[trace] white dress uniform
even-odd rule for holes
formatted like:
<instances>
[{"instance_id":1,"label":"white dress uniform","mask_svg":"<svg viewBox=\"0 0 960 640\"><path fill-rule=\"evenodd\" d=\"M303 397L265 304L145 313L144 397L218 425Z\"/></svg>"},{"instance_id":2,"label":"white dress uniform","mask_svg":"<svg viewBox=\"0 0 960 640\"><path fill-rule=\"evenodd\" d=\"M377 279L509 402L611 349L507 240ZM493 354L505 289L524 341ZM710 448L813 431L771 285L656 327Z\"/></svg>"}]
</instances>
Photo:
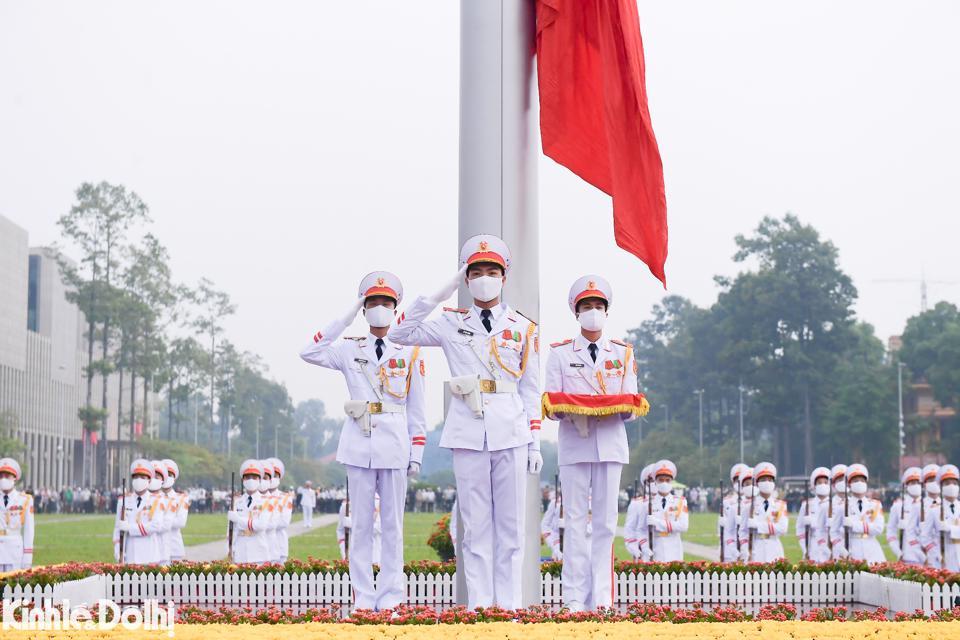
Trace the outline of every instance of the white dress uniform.
<instances>
[{"instance_id":1,"label":"white dress uniform","mask_svg":"<svg viewBox=\"0 0 960 640\"><path fill-rule=\"evenodd\" d=\"M166 466L168 479L164 486L167 499L167 515L170 526L167 536L167 548L170 561L180 561L184 559L185 553L182 535L182 530L186 525L189 513L190 500L188 494L176 491L173 486L177 477L179 477L179 468L176 462L170 459L160 461Z\"/></svg>"},{"instance_id":2,"label":"white dress uniform","mask_svg":"<svg viewBox=\"0 0 960 640\"><path fill-rule=\"evenodd\" d=\"M29 569L32 565L34 530L34 509L33 496L18 490L12 485L22 476L19 464L11 458L1 458L0 463L0 471L12 474L14 478L9 489L0 490L0 543L0 573L21 569Z\"/></svg>"},{"instance_id":3,"label":"white dress uniform","mask_svg":"<svg viewBox=\"0 0 960 640\"><path fill-rule=\"evenodd\" d=\"M738 493L737 488L741 480L741 476L748 468L744 463L735 463L730 470L730 481L733 492L723 497L721 512L718 516L717 532L722 550L722 557L724 562L736 562L739 557L739 551L737 537L737 505Z\"/></svg>"},{"instance_id":4,"label":"white dress uniform","mask_svg":"<svg viewBox=\"0 0 960 640\"><path fill-rule=\"evenodd\" d=\"M901 481L905 488L905 495L901 498L897 498L892 504L886 526L886 536L888 544L899 561L909 564L923 565L925 561L925 553L923 549L920 507L922 497L920 484L906 486L908 482L915 481L919 483L921 479L921 469L917 467L909 467L903 472ZM916 495L911 495L910 491L914 491Z\"/></svg>"},{"instance_id":5,"label":"white dress uniform","mask_svg":"<svg viewBox=\"0 0 960 640\"><path fill-rule=\"evenodd\" d=\"M849 545L847 551L849 559L870 563L885 562L885 557L878 539L885 531L885 519L881 503L864 495L859 496L849 492L847 514L844 516L843 497L839 507L834 509L832 528L834 538L846 539L849 530ZM867 468L863 464L851 464L847 469L846 482L850 483L850 478L861 475L869 479Z\"/></svg>"},{"instance_id":6,"label":"white dress uniform","mask_svg":"<svg viewBox=\"0 0 960 640\"><path fill-rule=\"evenodd\" d=\"M265 513L266 521L264 532L268 554L267 563L278 563L280 550L278 538L279 517L278 501L272 490L272 482L273 466L268 459L259 461L264 471L264 475L259 484L259 491L262 502L262 507ZM265 478L269 474L271 478Z\"/></svg>"},{"instance_id":7,"label":"white dress uniform","mask_svg":"<svg viewBox=\"0 0 960 640\"><path fill-rule=\"evenodd\" d=\"M674 562L683 560L682 534L689 529L689 516L688 507L685 497L676 495L671 492L664 494L658 490L651 496L650 514L643 512L641 526L649 532L652 526L653 538L647 542L652 548L652 560L656 562ZM665 474L674 479L676 475L676 465L667 459L656 462L649 476L655 481L657 476Z\"/></svg>"},{"instance_id":8,"label":"white dress uniform","mask_svg":"<svg viewBox=\"0 0 960 640\"><path fill-rule=\"evenodd\" d=\"M960 572L960 501L956 496L942 495L943 503L943 517L941 521L939 507L930 520L934 524L927 536L937 546L938 552L942 535L944 549L943 568L952 572ZM948 479L960 480L960 470L952 464L945 464L938 469L937 481L943 493L942 482Z\"/></svg>"},{"instance_id":9,"label":"white dress uniform","mask_svg":"<svg viewBox=\"0 0 960 640\"><path fill-rule=\"evenodd\" d=\"M346 501L341 503L338 513L338 524L336 530L341 559L346 559L348 556L348 551L346 547L346 536L347 530L352 528L353 508L350 516L346 516ZM378 495L375 500L373 523L373 530L372 549L371 556L373 564L380 564L381 560L382 546L382 526L380 514L380 500ZM351 550L355 539L351 537Z\"/></svg>"},{"instance_id":10,"label":"white dress uniform","mask_svg":"<svg viewBox=\"0 0 960 640\"><path fill-rule=\"evenodd\" d=\"M814 496L807 496L801 504L795 523L795 530L798 542L801 548L802 558L819 563L829 561L830 553L828 541L829 537L829 524L827 516L827 510L829 503L829 494L817 495L816 480L823 477L829 482L830 470L824 467L817 467L811 474L809 480L809 489L814 492Z\"/></svg>"},{"instance_id":11,"label":"white dress uniform","mask_svg":"<svg viewBox=\"0 0 960 640\"><path fill-rule=\"evenodd\" d=\"M464 526L462 546L469 609L498 605L509 610L522 607L522 569L525 492L528 461L538 456L541 415L539 380L539 341L536 324L503 303L489 311L490 332L484 327L482 309L445 309L438 319L426 319L441 302L421 296L404 312L388 336L399 344L442 347L450 370L452 395L439 446L452 449L458 499ZM503 241L493 236L479 236L467 241L461 252L461 265L494 261L509 270L509 253Z\"/></svg>"},{"instance_id":12,"label":"white dress uniform","mask_svg":"<svg viewBox=\"0 0 960 640\"><path fill-rule=\"evenodd\" d=\"M426 441L423 387L425 368L418 346L404 346L388 336L381 340L372 334L354 339L337 340L352 320L352 316L335 321L314 337L314 342L301 351L301 357L309 363L340 371L346 380L350 399L345 406L348 416L341 432L336 459L347 467L352 513L352 538L349 556L351 580L356 597L355 606L361 609L390 609L402 603L406 594L403 566L403 519L408 469L419 469ZM369 273L361 282L358 295L361 301L373 296L388 296L400 303L404 294L399 279L388 271ZM380 495L384 540L380 573L375 585L373 573L374 495Z\"/></svg>"},{"instance_id":13,"label":"white dress uniform","mask_svg":"<svg viewBox=\"0 0 960 640\"><path fill-rule=\"evenodd\" d=\"M298 489L300 496L300 504L303 516L304 526L307 528L312 528L312 517L313 511L316 505L316 490L311 486L305 486Z\"/></svg>"},{"instance_id":14,"label":"white dress uniform","mask_svg":"<svg viewBox=\"0 0 960 640\"><path fill-rule=\"evenodd\" d=\"M542 541L551 551L551 559L555 561L562 561L562 553L559 532L559 505L555 496L549 502L541 519L540 528Z\"/></svg>"},{"instance_id":15,"label":"white dress uniform","mask_svg":"<svg viewBox=\"0 0 960 640\"><path fill-rule=\"evenodd\" d=\"M939 517L941 495L938 480L940 468L938 464L928 464L922 468L923 497L922 522L921 527L923 534L922 542L924 551L926 555L926 565L933 568L942 568L942 560L940 552L939 542L935 533L936 529L936 521Z\"/></svg>"},{"instance_id":16,"label":"white dress uniform","mask_svg":"<svg viewBox=\"0 0 960 640\"><path fill-rule=\"evenodd\" d=\"M828 502L828 516L830 536L828 545L831 550L831 560L842 560L846 554L842 529L834 529L834 517L838 510L842 513L846 478L847 466L843 464L836 464L831 469L832 502Z\"/></svg>"},{"instance_id":17,"label":"white dress uniform","mask_svg":"<svg viewBox=\"0 0 960 640\"><path fill-rule=\"evenodd\" d=\"M159 520L157 529L154 535L157 552L157 563L163 565L170 564L169 543L169 534L172 527L172 516L169 503L164 486L168 479L167 474L167 468L164 462L160 460L152 460L151 464L154 470L154 476L149 483L149 492L151 497L160 504L157 511Z\"/></svg>"},{"instance_id":18,"label":"white dress uniform","mask_svg":"<svg viewBox=\"0 0 960 640\"><path fill-rule=\"evenodd\" d=\"M270 514L267 510L264 499L258 488L249 489L245 487L242 494L234 498L232 511L228 515L228 521L233 524L234 539L232 560L236 563L264 564L270 561L270 550L267 543L266 531L270 525ZM263 469L258 460L246 460L241 466L241 479L244 475L255 474L262 479Z\"/></svg>"},{"instance_id":19,"label":"white dress uniform","mask_svg":"<svg viewBox=\"0 0 960 640\"><path fill-rule=\"evenodd\" d=\"M776 479L776 466L767 462L762 462L753 469L755 495L752 500L742 512L740 524L741 548L741 557L746 558L749 562L762 563L774 562L785 557L780 537L788 533L789 521L786 502L777 498L775 492L766 497L761 494L756 486L762 476Z\"/></svg>"},{"instance_id":20,"label":"white dress uniform","mask_svg":"<svg viewBox=\"0 0 960 640\"><path fill-rule=\"evenodd\" d=\"M120 561L119 546L121 535L124 539L124 552L123 563L128 564L157 564L162 561L162 542L159 534L165 527L165 507L162 500L145 487L142 491L128 493L125 497L118 499L113 536L115 560ZM130 474L148 475L153 478L155 471L152 462L138 458L131 463Z\"/></svg>"},{"instance_id":21,"label":"white dress uniform","mask_svg":"<svg viewBox=\"0 0 960 640\"><path fill-rule=\"evenodd\" d=\"M279 489L280 482L285 473L285 466L279 458L271 458L267 460L272 464L273 472L270 495L274 498L274 514L276 522L276 540L277 548L274 561L282 564L286 562L289 550L288 528L292 520L293 505L294 501L292 492L284 492Z\"/></svg>"},{"instance_id":22,"label":"white dress uniform","mask_svg":"<svg viewBox=\"0 0 960 640\"><path fill-rule=\"evenodd\" d=\"M636 560L643 560L644 559L641 549L641 542L646 545L645 533L640 530L639 524L642 518L641 512L646 510L646 500L643 494L639 494L631 500L626 512L624 527L624 542L627 552Z\"/></svg>"},{"instance_id":23,"label":"white dress uniform","mask_svg":"<svg viewBox=\"0 0 960 640\"><path fill-rule=\"evenodd\" d=\"M565 511L563 583L565 603L573 609L612 606L612 585L610 581L618 514L618 497L622 467L630 460L623 415L609 416L561 415L548 417L559 420L558 462ZM547 364L544 392L591 395L638 394L637 371L632 345L603 337L593 344L581 334L572 339L552 344ZM612 304L612 289L606 280L596 275L586 275L574 282L568 294L568 305L574 314L581 300L602 299L608 307ZM593 502L593 532L588 544L586 530L587 502ZM591 585L597 578L601 591L593 592Z\"/></svg>"}]
</instances>

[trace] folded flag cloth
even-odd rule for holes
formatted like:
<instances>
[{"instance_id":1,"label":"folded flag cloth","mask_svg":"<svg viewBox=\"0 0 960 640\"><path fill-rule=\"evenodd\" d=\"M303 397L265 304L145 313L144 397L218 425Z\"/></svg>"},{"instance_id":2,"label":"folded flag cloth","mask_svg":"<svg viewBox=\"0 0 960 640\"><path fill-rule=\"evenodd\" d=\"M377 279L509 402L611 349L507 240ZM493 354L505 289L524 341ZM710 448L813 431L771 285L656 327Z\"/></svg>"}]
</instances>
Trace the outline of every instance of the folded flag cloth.
<instances>
[{"instance_id":1,"label":"folded flag cloth","mask_svg":"<svg viewBox=\"0 0 960 640\"><path fill-rule=\"evenodd\" d=\"M643 394L614 394L604 395L574 394L555 392L547 392L542 395L542 406L543 416L550 418L557 414L570 414L592 416L607 416L628 413L635 417L647 415L650 405Z\"/></svg>"}]
</instances>

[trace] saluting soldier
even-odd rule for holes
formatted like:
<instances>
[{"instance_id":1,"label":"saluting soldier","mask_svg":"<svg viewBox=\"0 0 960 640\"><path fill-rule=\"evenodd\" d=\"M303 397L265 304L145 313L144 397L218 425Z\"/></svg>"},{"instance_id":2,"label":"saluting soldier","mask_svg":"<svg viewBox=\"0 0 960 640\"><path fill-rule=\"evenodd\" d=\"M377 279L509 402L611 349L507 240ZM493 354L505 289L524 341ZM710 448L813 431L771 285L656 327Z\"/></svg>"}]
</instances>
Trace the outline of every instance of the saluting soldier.
<instances>
[{"instance_id":1,"label":"saluting soldier","mask_svg":"<svg viewBox=\"0 0 960 640\"><path fill-rule=\"evenodd\" d=\"M643 528L653 527L653 539L648 541L652 548L652 559L656 562L674 562L683 560L682 534L689 529L689 514L686 499L673 493L673 485L677 472L677 466L670 460L662 460L657 462L650 473L655 482L655 492L652 497L651 514L644 513Z\"/></svg>"},{"instance_id":2,"label":"saluting soldier","mask_svg":"<svg viewBox=\"0 0 960 640\"><path fill-rule=\"evenodd\" d=\"M260 486L265 473L260 460L248 459L242 463L240 469L243 491L240 496L232 497L232 508L227 514L229 523L233 525L233 563L243 563L262 564L270 561L271 553L267 543L266 532L270 524L270 514L266 511Z\"/></svg>"},{"instance_id":3,"label":"saluting soldier","mask_svg":"<svg viewBox=\"0 0 960 640\"><path fill-rule=\"evenodd\" d=\"M809 488L814 494L813 500L807 497L801 505L800 512L796 519L795 529L804 559L814 562L827 562L830 558L830 552L828 543L829 531L828 511L830 487L830 470L825 467L816 467L811 474L809 481Z\"/></svg>"},{"instance_id":4,"label":"saluting soldier","mask_svg":"<svg viewBox=\"0 0 960 640\"><path fill-rule=\"evenodd\" d=\"M185 553L182 535L182 530L186 525L189 513L190 502L188 494L181 492L177 492L174 488L175 481L179 475L179 468L176 462L171 459L165 459L160 462L165 466L167 472L166 479L163 483L163 490L167 499L167 516L169 528L165 536L165 556L168 562L174 562L183 560Z\"/></svg>"},{"instance_id":5,"label":"saluting soldier","mask_svg":"<svg viewBox=\"0 0 960 640\"><path fill-rule=\"evenodd\" d=\"M923 536L920 505L922 498L922 470L918 467L910 467L903 471L901 479L904 494L903 498L898 497L892 504L886 526L886 536L888 544L898 560L907 564L924 565L926 558L922 540Z\"/></svg>"},{"instance_id":6,"label":"saluting soldier","mask_svg":"<svg viewBox=\"0 0 960 640\"><path fill-rule=\"evenodd\" d=\"M452 397L439 446L453 450L453 465L465 535L461 546L470 608L498 605L508 609L521 608L522 568L526 472L538 474L543 464L540 449L541 408L539 382L539 342L536 324L503 302L501 293L512 263L508 245L494 235L476 235L465 242L460 253L461 271L438 292L428 297L419 297L391 329L388 337L400 344L442 347L452 375L450 386ZM469 309L445 308L440 317L428 321L427 317L465 281L475 302Z\"/></svg>"},{"instance_id":7,"label":"saluting soldier","mask_svg":"<svg viewBox=\"0 0 960 640\"><path fill-rule=\"evenodd\" d=\"M16 483L21 477L21 469L19 463L11 458L0 458L0 523L0 573L21 569L29 569L32 565L34 530L34 509L33 496L16 488Z\"/></svg>"},{"instance_id":8,"label":"saluting soldier","mask_svg":"<svg viewBox=\"0 0 960 640\"><path fill-rule=\"evenodd\" d=\"M787 534L789 522L786 502L777 498L775 484L777 473L776 467L770 462L761 462L754 469L755 488L751 503L742 511L741 524L741 557L749 562L767 563L785 558L780 536Z\"/></svg>"},{"instance_id":9,"label":"saluting soldier","mask_svg":"<svg viewBox=\"0 0 960 640\"><path fill-rule=\"evenodd\" d=\"M398 277L387 271L375 271L362 279L356 301L345 316L335 321L314 336L314 341L301 351L301 357L309 363L340 371L346 379L350 400L345 403L347 419L341 432L336 460L346 466L349 485L352 523L349 554L350 574L358 609L392 609L402 603L406 594L403 566L403 519L407 479L419 474L426 438L423 388L425 368L418 346L407 346L388 335L388 329L395 319L397 306L403 299L402 285ZM375 494L380 496L379 511L383 535L379 578L375 586L373 572ZM369 328L367 335L355 338L339 339L361 308Z\"/></svg>"},{"instance_id":10,"label":"saluting soldier","mask_svg":"<svg viewBox=\"0 0 960 640\"><path fill-rule=\"evenodd\" d=\"M630 460L624 420L634 418L630 413L605 414L562 412L546 416L559 420L558 461L564 512L564 561L562 573L564 603L572 612L612 606L612 550L618 518L618 497L622 467ZM597 275L586 275L573 282L568 294L568 306L580 325L580 331L575 338L552 344L547 364L544 392L592 396L616 396L638 394L637 368L632 345L622 341L605 337L603 331L613 296L609 281ZM583 406L570 404L570 410L596 411L600 407L588 407L585 400ZM588 504L592 504L592 535L587 537Z\"/></svg>"},{"instance_id":11,"label":"saluting soldier","mask_svg":"<svg viewBox=\"0 0 960 640\"><path fill-rule=\"evenodd\" d=\"M151 493L151 486L162 486L162 479L157 477L157 472L152 462L145 459L135 459L130 466L131 490L124 499L118 500L113 536L115 560L128 564L155 564L160 562L162 558L161 543L159 534L165 527L165 512L160 500ZM123 558L119 557L121 535L124 539L123 550Z\"/></svg>"}]
</instances>

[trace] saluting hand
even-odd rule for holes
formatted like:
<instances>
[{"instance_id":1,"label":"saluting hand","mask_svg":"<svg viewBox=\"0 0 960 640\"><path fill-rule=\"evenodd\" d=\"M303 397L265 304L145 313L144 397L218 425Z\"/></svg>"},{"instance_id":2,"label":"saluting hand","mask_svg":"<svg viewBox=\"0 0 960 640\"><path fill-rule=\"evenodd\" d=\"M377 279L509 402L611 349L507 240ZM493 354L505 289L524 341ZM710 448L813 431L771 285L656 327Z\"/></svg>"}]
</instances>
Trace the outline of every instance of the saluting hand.
<instances>
[{"instance_id":1,"label":"saluting hand","mask_svg":"<svg viewBox=\"0 0 960 640\"><path fill-rule=\"evenodd\" d=\"M448 281L444 286L433 295L430 299L438 304L449 298L457 289L463 280L467 270L467 266L465 263L458 271L452 280Z\"/></svg>"},{"instance_id":2,"label":"saluting hand","mask_svg":"<svg viewBox=\"0 0 960 640\"><path fill-rule=\"evenodd\" d=\"M343 316L342 321L345 325L349 326L354 320L358 312L363 306L365 298L363 296L359 296L354 302L347 313Z\"/></svg>"}]
</instances>

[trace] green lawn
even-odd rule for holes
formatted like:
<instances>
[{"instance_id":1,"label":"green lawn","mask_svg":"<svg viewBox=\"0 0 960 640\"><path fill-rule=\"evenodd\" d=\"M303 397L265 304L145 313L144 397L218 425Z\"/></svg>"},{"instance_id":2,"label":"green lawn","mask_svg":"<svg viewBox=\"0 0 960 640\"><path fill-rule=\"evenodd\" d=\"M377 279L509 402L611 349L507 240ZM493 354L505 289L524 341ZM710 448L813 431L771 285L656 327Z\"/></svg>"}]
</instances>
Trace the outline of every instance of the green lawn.
<instances>
[{"instance_id":1,"label":"green lawn","mask_svg":"<svg viewBox=\"0 0 960 640\"><path fill-rule=\"evenodd\" d=\"M112 541L113 515L38 514L35 541L35 565L59 563L69 561L112 561ZM406 560L438 559L438 555L426 543L434 524L443 514L407 513L404 522L404 551ZM321 559L339 559L334 523L290 539L290 558L305 559L310 556ZM221 514L192 514L184 531L184 542L189 546L225 538L225 516ZM698 544L714 547L718 545L715 514L693 512L690 516L690 529L684 538ZM794 534L793 516L788 533L782 540L788 560L801 560L800 548ZM629 559L621 537L615 543L616 558ZM894 559L884 539L882 545L889 560ZM703 559L685 553L686 560ZM540 553L545 557L549 551L543 546ZM620 519L621 526L625 517L622 513ZM295 522L301 515L295 514Z\"/></svg>"}]
</instances>

